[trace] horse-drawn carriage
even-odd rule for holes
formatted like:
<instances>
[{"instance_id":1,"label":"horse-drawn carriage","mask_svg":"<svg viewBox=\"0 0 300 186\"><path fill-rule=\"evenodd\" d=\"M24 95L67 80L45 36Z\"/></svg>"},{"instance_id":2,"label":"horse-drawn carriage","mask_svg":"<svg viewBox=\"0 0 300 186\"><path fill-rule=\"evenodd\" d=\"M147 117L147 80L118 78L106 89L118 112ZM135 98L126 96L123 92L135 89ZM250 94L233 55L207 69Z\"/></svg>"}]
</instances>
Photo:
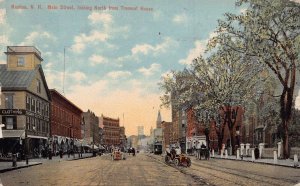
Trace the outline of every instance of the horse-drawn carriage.
<instances>
[{"instance_id":1,"label":"horse-drawn carriage","mask_svg":"<svg viewBox=\"0 0 300 186\"><path fill-rule=\"evenodd\" d=\"M209 160L210 156L210 152L208 148L199 148L201 149L197 149L196 152L196 158L201 160L203 157L205 160Z\"/></svg>"}]
</instances>

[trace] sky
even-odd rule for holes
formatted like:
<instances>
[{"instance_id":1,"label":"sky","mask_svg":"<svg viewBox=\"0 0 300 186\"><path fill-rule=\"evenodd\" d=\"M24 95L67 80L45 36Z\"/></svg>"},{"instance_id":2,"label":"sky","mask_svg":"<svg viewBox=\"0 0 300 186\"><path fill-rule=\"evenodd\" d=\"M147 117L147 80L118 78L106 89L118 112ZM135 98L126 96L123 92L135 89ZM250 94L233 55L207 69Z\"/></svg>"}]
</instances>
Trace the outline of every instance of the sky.
<instances>
[{"instance_id":1,"label":"sky","mask_svg":"<svg viewBox=\"0 0 300 186\"><path fill-rule=\"evenodd\" d=\"M125 127L126 135L137 135L137 126L144 126L145 134L149 135L151 127L155 128L158 111L160 109L163 121L171 121L171 111L160 107L160 98L162 91L158 85L162 77L172 70L181 70L191 63L193 59L204 52L208 39L213 36L217 25L217 20L222 18L225 12L240 13L243 9L234 5L235 0L146 0L20 0L0 0L0 64L6 64L6 57L4 53L8 45L17 45L34 46L40 50L44 60L42 64L46 79L49 88L55 89L84 111L90 110L98 116L104 115L108 117L120 119L120 125Z\"/></svg>"}]
</instances>

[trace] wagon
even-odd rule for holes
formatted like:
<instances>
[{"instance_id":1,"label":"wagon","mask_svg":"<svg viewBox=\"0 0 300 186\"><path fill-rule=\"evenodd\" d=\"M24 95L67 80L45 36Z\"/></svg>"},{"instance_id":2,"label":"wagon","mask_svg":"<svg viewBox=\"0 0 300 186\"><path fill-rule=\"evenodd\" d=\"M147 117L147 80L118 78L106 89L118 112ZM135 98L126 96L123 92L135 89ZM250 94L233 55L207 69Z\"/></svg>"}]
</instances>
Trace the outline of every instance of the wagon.
<instances>
[{"instance_id":1,"label":"wagon","mask_svg":"<svg viewBox=\"0 0 300 186\"><path fill-rule=\"evenodd\" d=\"M121 151L117 150L115 150L113 151L111 157L112 155L112 160L123 160L121 159L125 160L125 156L124 155Z\"/></svg>"}]
</instances>

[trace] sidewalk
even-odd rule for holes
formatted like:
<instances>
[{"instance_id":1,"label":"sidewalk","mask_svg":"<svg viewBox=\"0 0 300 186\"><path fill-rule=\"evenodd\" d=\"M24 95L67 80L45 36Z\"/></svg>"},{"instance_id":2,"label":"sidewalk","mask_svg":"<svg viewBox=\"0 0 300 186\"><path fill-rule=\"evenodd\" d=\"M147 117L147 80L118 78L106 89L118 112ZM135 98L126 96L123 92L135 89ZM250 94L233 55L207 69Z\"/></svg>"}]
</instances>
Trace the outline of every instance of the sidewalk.
<instances>
[{"instance_id":1,"label":"sidewalk","mask_svg":"<svg viewBox=\"0 0 300 186\"><path fill-rule=\"evenodd\" d=\"M54 156L53 155L52 160L50 160L46 158L41 158L29 159L28 161L28 165L27 165L25 160L19 161L17 161L17 166L15 167L12 166L12 162L0 162L0 173L1 173L13 170L18 169L29 167L42 164L45 163L57 162L62 161L70 161L82 159L93 157L92 154L93 153L86 153L82 154L82 157L78 157L78 154L75 154L75 158L72 154L69 158L68 155L64 155L62 159L58 156Z\"/></svg>"},{"instance_id":2,"label":"sidewalk","mask_svg":"<svg viewBox=\"0 0 300 186\"><path fill-rule=\"evenodd\" d=\"M256 163L265 164L273 165L277 166L281 166L293 168L300 168L300 165L299 161L297 166L294 165L294 160L292 159L278 159L276 163L274 160L275 159L269 159L265 158L252 160L252 158L251 156L245 157L238 159L237 160L236 156L228 156L226 159L224 155L221 159L221 156L222 155L216 155L215 153L214 157L211 156L210 158L220 159L228 160L243 161Z\"/></svg>"}]
</instances>

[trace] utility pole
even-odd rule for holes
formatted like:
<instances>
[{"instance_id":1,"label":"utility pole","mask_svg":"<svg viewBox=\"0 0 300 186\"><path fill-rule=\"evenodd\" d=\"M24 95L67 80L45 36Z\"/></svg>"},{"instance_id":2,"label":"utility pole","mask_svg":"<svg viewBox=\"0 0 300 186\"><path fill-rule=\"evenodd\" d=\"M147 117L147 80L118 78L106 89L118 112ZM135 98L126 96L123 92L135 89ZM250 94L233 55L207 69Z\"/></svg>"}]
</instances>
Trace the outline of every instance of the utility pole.
<instances>
[{"instance_id":1,"label":"utility pole","mask_svg":"<svg viewBox=\"0 0 300 186\"><path fill-rule=\"evenodd\" d=\"M25 128L25 155L26 165L28 165L28 155L29 151L28 144L29 146L28 141L27 126L27 122L26 121Z\"/></svg>"},{"instance_id":2,"label":"utility pole","mask_svg":"<svg viewBox=\"0 0 300 186\"><path fill-rule=\"evenodd\" d=\"M64 95L64 89L65 75L65 46L64 49L64 56L63 60L64 58L63 65L63 86L62 88L63 90L62 89L63 93Z\"/></svg>"}]
</instances>

